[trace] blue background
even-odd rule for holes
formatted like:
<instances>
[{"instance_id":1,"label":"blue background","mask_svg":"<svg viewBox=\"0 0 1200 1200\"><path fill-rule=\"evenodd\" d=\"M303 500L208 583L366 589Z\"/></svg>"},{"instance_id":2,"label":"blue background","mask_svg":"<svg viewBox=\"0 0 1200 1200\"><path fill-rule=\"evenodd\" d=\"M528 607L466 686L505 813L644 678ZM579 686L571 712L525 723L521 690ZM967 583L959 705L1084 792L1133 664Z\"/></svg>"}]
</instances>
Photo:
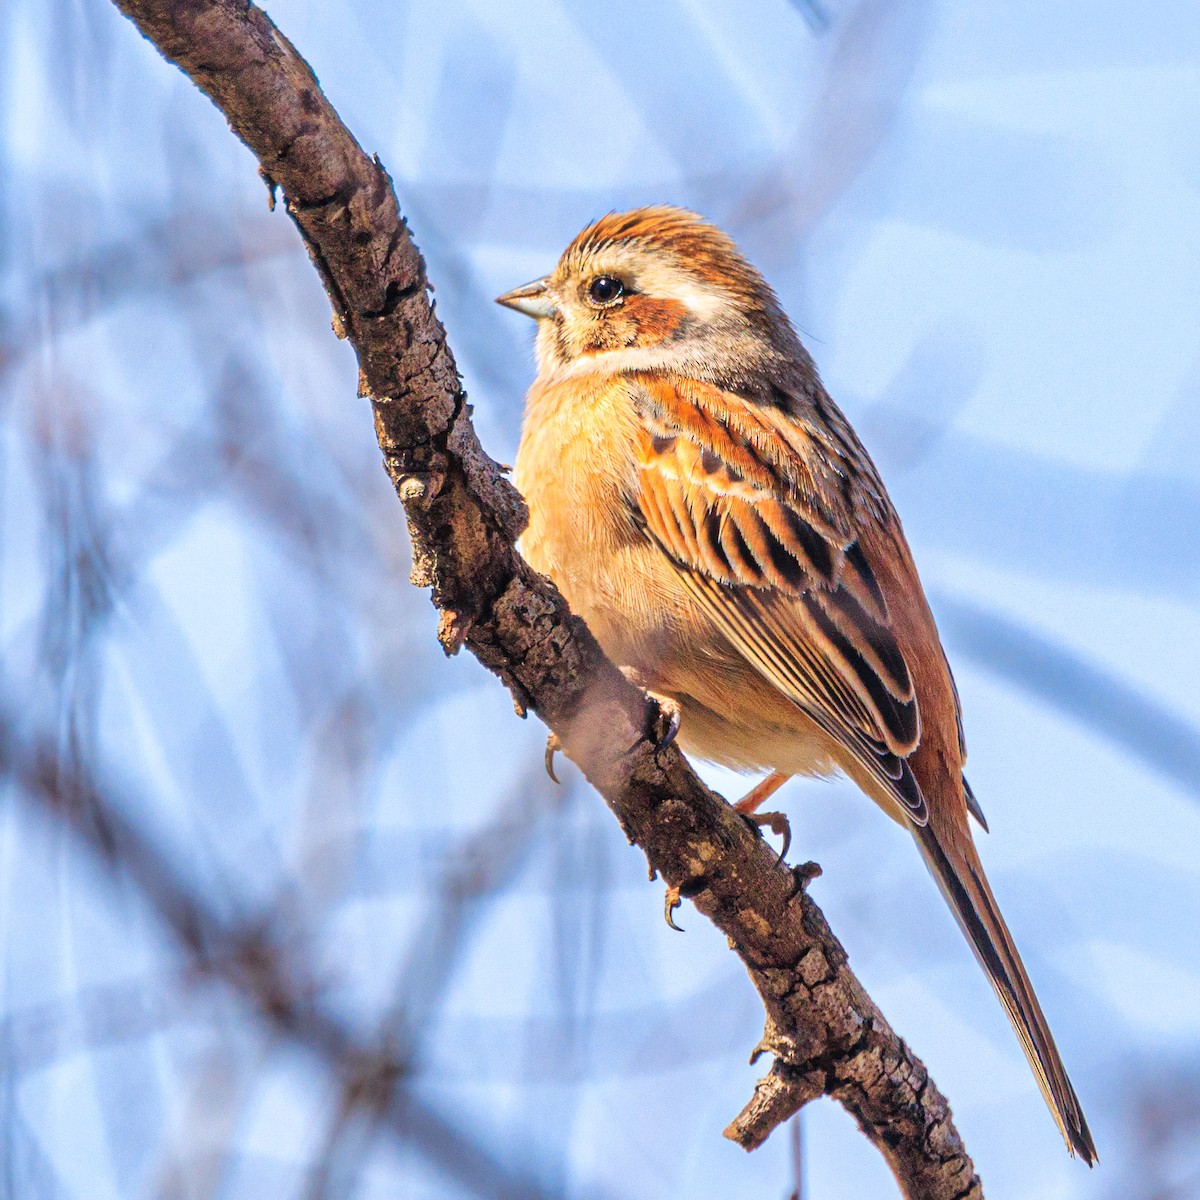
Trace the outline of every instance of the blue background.
<instances>
[{"instance_id":1,"label":"blue background","mask_svg":"<svg viewBox=\"0 0 1200 1200\"><path fill-rule=\"evenodd\" d=\"M824 865L815 894L866 986L948 1095L989 1195L1035 1198L1200 1196L1200 487L1200 12L1195 4L886 3L533 2L287 3L268 7L362 143L387 165L428 267L487 449L511 462L532 361L532 327L491 297L548 270L576 230L606 210L655 201L690 205L728 229L776 287L838 400L876 457L904 521L962 691L972 782L992 825L981 851L1092 1123L1102 1162L1093 1173L1068 1159L1007 1023L907 838L846 783L791 782L783 793L799 855ZM789 1130L749 1157L720 1137L751 1091L762 1010L724 941L685 905L682 937L667 930L641 857L571 768L561 790L541 776L542 727L517 721L504 691L469 658L442 659L427 598L407 585L408 545L354 374L298 237L213 107L101 0L7 0L0 14L0 636L5 707L67 757L104 769L124 812L181 880L231 923L257 924L332 1012L368 1037L385 1026L407 1054L404 1087L499 1163L566 1197L787 1196L796 1184ZM337 1120L338 1081L315 1055L269 1033L237 992L196 976L134 873L99 865L69 829L8 779L0 792L0 1125L9 1194L80 1197L500 1194L447 1168L418 1132ZM802 1178L809 1197L894 1195L884 1164L841 1110L824 1100L804 1112ZM705 771L730 796L745 781Z\"/></svg>"}]
</instances>

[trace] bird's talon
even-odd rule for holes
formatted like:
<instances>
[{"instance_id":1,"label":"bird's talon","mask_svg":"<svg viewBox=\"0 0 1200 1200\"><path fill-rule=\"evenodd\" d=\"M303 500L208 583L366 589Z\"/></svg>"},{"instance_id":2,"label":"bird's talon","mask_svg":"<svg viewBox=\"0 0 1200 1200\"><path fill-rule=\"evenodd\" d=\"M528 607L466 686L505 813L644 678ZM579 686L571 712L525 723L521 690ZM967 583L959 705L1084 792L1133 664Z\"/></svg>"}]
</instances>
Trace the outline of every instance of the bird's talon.
<instances>
[{"instance_id":1,"label":"bird's talon","mask_svg":"<svg viewBox=\"0 0 1200 1200\"><path fill-rule=\"evenodd\" d=\"M648 692L649 705L648 715L642 736L624 752L632 755L646 740L651 743L655 751L664 750L674 742L680 727L680 707L673 699Z\"/></svg>"},{"instance_id":2,"label":"bird's talon","mask_svg":"<svg viewBox=\"0 0 1200 1200\"><path fill-rule=\"evenodd\" d=\"M673 918L673 912L681 907L680 888L675 884L666 889L664 914L666 922L671 929L680 932L685 931L676 924Z\"/></svg>"},{"instance_id":3,"label":"bird's talon","mask_svg":"<svg viewBox=\"0 0 1200 1200\"><path fill-rule=\"evenodd\" d=\"M651 705L647 713L644 735L625 753L633 753L644 739L652 742L656 750L666 749L674 742L680 727L681 712L680 705L673 699L655 692L646 686L645 679L638 670L626 664L619 667L626 679L646 693Z\"/></svg>"},{"instance_id":4,"label":"bird's talon","mask_svg":"<svg viewBox=\"0 0 1200 1200\"><path fill-rule=\"evenodd\" d=\"M657 709L651 731L657 750L664 750L674 742L680 728L681 710L677 702L669 698L651 694L651 698Z\"/></svg>"},{"instance_id":5,"label":"bird's talon","mask_svg":"<svg viewBox=\"0 0 1200 1200\"><path fill-rule=\"evenodd\" d=\"M551 732L547 739L544 760L545 769L550 779L556 784L562 784L555 773L554 766L555 754L563 749L561 741L556 733Z\"/></svg>"},{"instance_id":6,"label":"bird's talon","mask_svg":"<svg viewBox=\"0 0 1200 1200\"><path fill-rule=\"evenodd\" d=\"M783 838L783 844L778 856L780 861L784 860L790 848L792 837L789 820L784 813L776 811L764 813L742 813L744 819L761 833L762 828L767 828L774 834Z\"/></svg>"}]
</instances>

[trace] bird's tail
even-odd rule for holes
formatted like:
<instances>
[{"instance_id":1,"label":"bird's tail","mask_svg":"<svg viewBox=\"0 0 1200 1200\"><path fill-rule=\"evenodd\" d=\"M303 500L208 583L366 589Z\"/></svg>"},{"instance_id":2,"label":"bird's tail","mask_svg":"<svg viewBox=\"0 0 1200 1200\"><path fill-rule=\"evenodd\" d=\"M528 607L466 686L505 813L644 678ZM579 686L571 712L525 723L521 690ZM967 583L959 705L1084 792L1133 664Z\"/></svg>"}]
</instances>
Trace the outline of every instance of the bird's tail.
<instances>
[{"instance_id":1,"label":"bird's tail","mask_svg":"<svg viewBox=\"0 0 1200 1200\"><path fill-rule=\"evenodd\" d=\"M1071 1151L1093 1166L1098 1156L1085 1118L1027 974L986 879L969 831L954 831L940 838L932 820L928 826L912 829L923 856L1000 999L1019 1038L1048 1105Z\"/></svg>"}]
</instances>

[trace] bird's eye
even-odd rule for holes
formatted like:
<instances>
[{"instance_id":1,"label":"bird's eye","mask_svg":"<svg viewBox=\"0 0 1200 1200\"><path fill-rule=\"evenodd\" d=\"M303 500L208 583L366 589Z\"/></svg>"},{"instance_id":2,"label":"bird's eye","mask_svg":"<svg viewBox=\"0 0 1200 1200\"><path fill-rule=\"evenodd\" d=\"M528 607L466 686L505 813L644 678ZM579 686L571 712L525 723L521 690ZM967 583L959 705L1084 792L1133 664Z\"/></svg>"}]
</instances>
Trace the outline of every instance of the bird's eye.
<instances>
[{"instance_id":1,"label":"bird's eye","mask_svg":"<svg viewBox=\"0 0 1200 1200\"><path fill-rule=\"evenodd\" d=\"M588 288L588 298L595 305L600 307L607 306L615 302L624 292L624 286L621 281L611 276L601 275L592 280Z\"/></svg>"}]
</instances>

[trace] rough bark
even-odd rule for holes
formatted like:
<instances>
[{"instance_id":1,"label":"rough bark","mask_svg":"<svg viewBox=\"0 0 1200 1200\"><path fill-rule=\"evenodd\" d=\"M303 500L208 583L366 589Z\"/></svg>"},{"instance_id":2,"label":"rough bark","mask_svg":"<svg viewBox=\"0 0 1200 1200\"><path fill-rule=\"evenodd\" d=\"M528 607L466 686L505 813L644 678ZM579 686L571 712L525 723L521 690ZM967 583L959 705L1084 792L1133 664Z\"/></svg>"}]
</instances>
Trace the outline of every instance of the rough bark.
<instances>
[{"instance_id":1,"label":"rough bark","mask_svg":"<svg viewBox=\"0 0 1200 1200\"><path fill-rule=\"evenodd\" d=\"M755 1053L770 1052L775 1064L725 1134L750 1150L806 1102L825 1093L841 1102L886 1157L905 1196L927 1200L962 1200L983 1194L945 1098L851 973L844 951L804 888L812 868L788 869L756 832L702 784L676 749L656 745L656 706L618 671L551 583L531 570L513 548L524 521L524 503L478 443L451 350L429 299L425 266L400 213L391 181L379 160L366 155L329 105L309 67L264 13L244 0L113 0L151 42L214 102L256 157L269 187L281 189L333 305L335 330L350 340L359 358L361 394L370 399L386 469L404 506L414 549L413 583L432 589L442 645L452 654L464 645L508 685L520 714L531 708L554 731L659 875L679 887L723 931L748 970L766 1009L766 1033Z\"/></svg>"}]
</instances>

